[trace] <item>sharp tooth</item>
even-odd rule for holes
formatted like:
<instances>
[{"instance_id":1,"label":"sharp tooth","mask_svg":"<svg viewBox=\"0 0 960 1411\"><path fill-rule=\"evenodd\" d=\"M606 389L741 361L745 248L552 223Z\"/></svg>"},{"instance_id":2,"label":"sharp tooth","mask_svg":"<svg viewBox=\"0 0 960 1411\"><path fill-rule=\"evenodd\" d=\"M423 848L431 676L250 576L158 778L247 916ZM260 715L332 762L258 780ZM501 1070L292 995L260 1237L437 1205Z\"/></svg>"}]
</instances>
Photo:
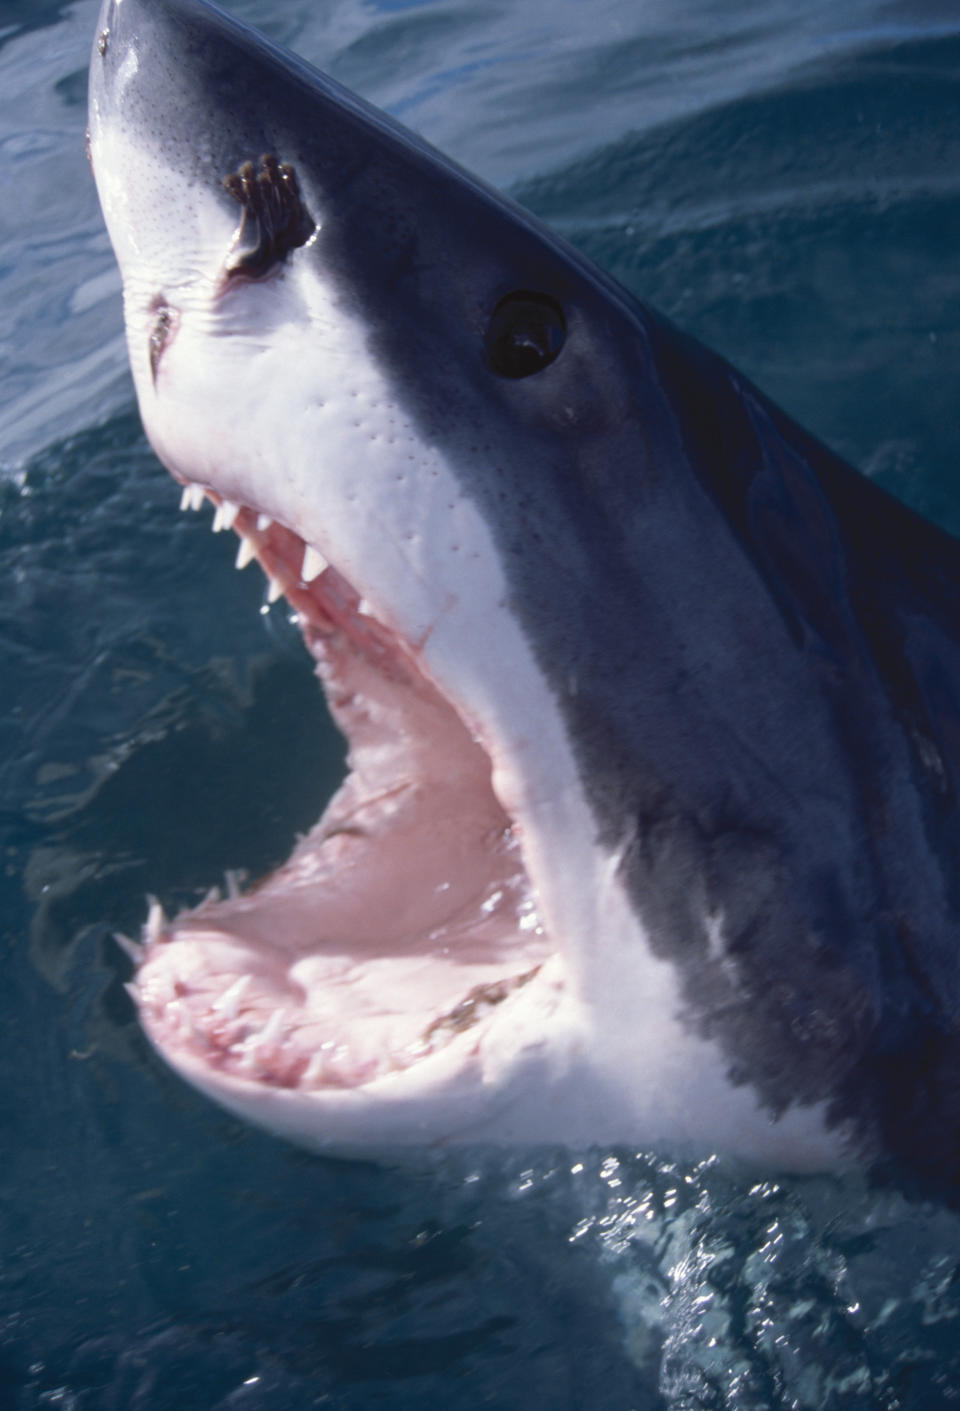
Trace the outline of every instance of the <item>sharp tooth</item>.
<instances>
[{"instance_id":1,"label":"sharp tooth","mask_svg":"<svg viewBox=\"0 0 960 1411\"><path fill-rule=\"evenodd\" d=\"M365 598L362 598L358 601L356 610L359 615L374 617L373 609L369 601Z\"/></svg>"},{"instance_id":2,"label":"sharp tooth","mask_svg":"<svg viewBox=\"0 0 960 1411\"><path fill-rule=\"evenodd\" d=\"M278 600L284 593L283 585L277 580L271 577L268 582L267 602L272 604Z\"/></svg>"},{"instance_id":3,"label":"sharp tooth","mask_svg":"<svg viewBox=\"0 0 960 1411\"><path fill-rule=\"evenodd\" d=\"M286 1011L282 1008L273 1011L256 1040L257 1046L280 1041L286 1036L287 1020Z\"/></svg>"},{"instance_id":4,"label":"sharp tooth","mask_svg":"<svg viewBox=\"0 0 960 1411\"><path fill-rule=\"evenodd\" d=\"M115 941L134 964L139 966L144 956L144 951L143 947L122 933L113 933L113 937Z\"/></svg>"},{"instance_id":5,"label":"sharp tooth","mask_svg":"<svg viewBox=\"0 0 960 1411\"><path fill-rule=\"evenodd\" d=\"M325 1065L323 1053L318 1049L314 1053L310 1059L300 1081L302 1086L318 1086L322 1085L324 1074Z\"/></svg>"},{"instance_id":6,"label":"sharp tooth","mask_svg":"<svg viewBox=\"0 0 960 1411\"><path fill-rule=\"evenodd\" d=\"M148 915L144 930L144 938L148 945L156 942L167 925L167 919L162 907L157 899L152 896L148 896Z\"/></svg>"},{"instance_id":7,"label":"sharp tooth","mask_svg":"<svg viewBox=\"0 0 960 1411\"><path fill-rule=\"evenodd\" d=\"M310 583L328 568L327 560L311 545L306 545L301 570L301 578L304 583Z\"/></svg>"},{"instance_id":8,"label":"sharp tooth","mask_svg":"<svg viewBox=\"0 0 960 1411\"><path fill-rule=\"evenodd\" d=\"M226 892L228 899L235 900L241 896L241 885L246 873L243 871L228 869L225 872L225 880Z\"/></svg>"},{"instance_id":9,"label":"sharp tooth","mask_svg":"<svg viewBox=\"0 0 960 1411\"><path fill-rule=\"evenodd\" d=\"M135 983L130 982L124 984L124 988L135 1004L139 1005L141 997L140 991L138 987Z\"/></svg>"},{"instance_id":10,"label":"sharp tooth","mask_svg":"<svg viewBox=\"0 0 960 1411\"><path fill-rule=\"evenodd\" d=\"M236 1055L236 1068L240 1075L255 1078L259 1076L260 1066L256 1048L249 1047L249 1040L245 1040L242 1044L231 1045L231 1053Z\"/></svg>"},{"instance_id":11,"label":"sharp tooth","mask_svg":"<svg viewBox=\"0 0 960 1411\"><path fill-rule=\"evenodd\" d=\"M257 530L262 533L269 529L273 522L270 516L262 513L258 515L257 522Z\"/></svg>"},{"instance_id":12,"label":"sharp tooth","mask_svg":"<svg viewBox=\"0 0 960 1411\"><path fill-rule=\"evenodd\" d=\"M241 1001L252 982L252 976L247 973L238 978L212 1005L212 1009L226 1018L232 1020L238 1017Z\"/></svg>"},{"instance_id":13,"label":"sharp tooth","mask_svg":"<svg viewBox=\"0 0 960 1411\"><path fill-rule=\"evenodd\" d=\"M205 494L203 486L193 482L188 482L183 485L181 494L180 505L180 510L199 510L202 506Z\"/></svg>"},{"instance_id":14,"label":"sharp tooth","mask_svg":"<svg viewBox=\"0 0 960 1411\"><path fill-rule=\"evenodd\" d=\"M217 505L212 524L212 532L219 532L223 530L232 528L240 509L239 505L224 499Z\"/></svg>"},{"instance_id":15,"label":"sharp tooth","mask_svg":"<svg viewBox=\"0 0 960 1411\"><path fill-rule=\"evenodd\" d=\"M255 558L256 554L255 546L252 541L241 536L235 563L236 568L240 570L244 568Z\"/></svg>"},{"instance_id":16,"label":"sharp tooth","mask_svg":"<svg viewBox=\"0 0 960 1411\"><path fill-rule=\"evenodd\" d=\"M193 1015L185 1004L178 999L171 1002L167 1007L167 1015L176 1025L179 1029L181 1034L200 1042L207 1048L212 1047L209 1036L200 1029Z\"/></svg>"}]
</instances>

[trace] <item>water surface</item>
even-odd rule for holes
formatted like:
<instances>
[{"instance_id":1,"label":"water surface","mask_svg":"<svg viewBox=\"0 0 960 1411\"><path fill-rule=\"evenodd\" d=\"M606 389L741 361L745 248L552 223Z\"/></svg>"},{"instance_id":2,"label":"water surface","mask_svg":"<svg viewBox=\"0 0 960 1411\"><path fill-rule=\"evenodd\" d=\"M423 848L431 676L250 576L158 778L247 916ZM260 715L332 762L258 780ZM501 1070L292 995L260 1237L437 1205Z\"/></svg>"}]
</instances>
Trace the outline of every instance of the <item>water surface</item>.
<instances>
[{"instance_id":1,"label":"water surface","mask_svg":"<svg viewBox=\"0 0 960 1411\"><path fill-rule=\"evenodd\" d=\"M0 0L0 943L5 961L0 1016L0 1407L135 1408L519 1408L932 1408L960 1401L960 1228L953 1214L852 1177L801 1181L628 1150L444 1157L412 1172L314 1159L237 1124L182 1087L146 1050L122 984L129 971L110 934L139 927L149 891L173 907L194 900L229 867L260 871L279 860L337 779L342 756L283 605L263 613L263 582L232 571L233 548L199 516L178 516L175 491L140 435L123 346L119 284L83 151L85 69L97 5ZM838 450L926 513L959 530L956 393L960 351L960 26L954 5L853 0L849 5L647 0L379 3L369 0L238 0L232 8L412 124L466 165L510 189L638 293L721 350Z\"/></svg>"}]
</instances>

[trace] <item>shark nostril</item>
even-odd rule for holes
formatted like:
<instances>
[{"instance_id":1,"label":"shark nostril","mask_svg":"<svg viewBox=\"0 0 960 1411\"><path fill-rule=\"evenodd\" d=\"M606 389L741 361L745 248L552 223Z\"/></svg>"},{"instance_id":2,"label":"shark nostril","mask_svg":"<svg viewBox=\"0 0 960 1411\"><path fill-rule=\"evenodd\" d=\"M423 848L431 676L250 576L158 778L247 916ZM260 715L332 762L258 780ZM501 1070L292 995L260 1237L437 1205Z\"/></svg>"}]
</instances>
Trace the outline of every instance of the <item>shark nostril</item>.
<instances>
[{"instance_id":1,"label":"shark nostril","mask_svg":"<svg viewBox=\"0 0 960 1411\"><path fill-rule=\"evenodd\" d=\"M263 154L257 167L251 162L244 163L237 172L228 174L223 180L223 188L242 206L242 219L236 238L238 252L229 267L229 274L241 274L250 278L261 278L285 258L289 252L307 243L316 230L316 225L303 200L294 168L288 163L281 163L271 154Z\"/></svg>"}]
</instances>

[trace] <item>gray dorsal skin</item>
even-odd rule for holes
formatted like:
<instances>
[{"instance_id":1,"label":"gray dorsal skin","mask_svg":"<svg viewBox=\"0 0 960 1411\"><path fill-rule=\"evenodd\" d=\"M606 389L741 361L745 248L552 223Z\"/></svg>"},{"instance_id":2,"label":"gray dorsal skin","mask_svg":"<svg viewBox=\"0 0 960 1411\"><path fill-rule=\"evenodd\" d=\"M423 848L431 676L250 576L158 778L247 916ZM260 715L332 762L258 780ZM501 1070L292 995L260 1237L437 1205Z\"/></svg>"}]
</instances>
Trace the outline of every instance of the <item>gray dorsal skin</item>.
<instances>
[{"instance_id":1,"label":"gray dorsal skin","mask_svg":"<svg viewBox=\"0 0 960 1411\"><path fill-rule=\"evenodd\" d=\"M558 708L600 841L655 952L676 970L686 1028L717 1046L733 1084L751 1087L768 1113L823 1105L828 1125L852 1133L857 1152L902 1163L923 1177L952 1184L960 1171L958 919L958 544L892 500L796 426L731 367L647 309L532 219L329 81L197 0L123 0L104 6L102 76L93 83L101 127L114 122L123 90L122 127L173 162L190 185L210 189L264 151L292 164L319 237L289 258L317 262L337 298L367 329L367 350L424 443L437 448L491 531L515 616ZM540 291L563 308L567 331L563 354L540 376L493 377L482 353L492 308L512 290ZM142 57L134 80L121 85L120 69L134 50ZM713 945L704 917L722 924L723 946ZM166 194L158 187L154 219L162 232Z\"/></svg>"},{"instance_id":2,"label":"gray dorsal skin","mask_svg":"<svg viewBox=\"0 0 960 1411\"><path fill-rule=\"evenodd\" d=\"M728 708L707 713L699 684L679 670L668 688L677 711L676 749L707 724L712 742L698 757L716 760L715 777L677 784L679 769L635 771L636 760L657 757L633 722L621 724L626 744L579 735L598 815L609 830L635 830L624 863L638 908L652 907L651 935L670 938L669 951L685 974L685 990L738 1066L776 1107L797 1095L830 1092L830 1114L871 1132L871 1143L935 1181L953 1184L960 1173L957 956L958 546L956 540L911 513L801 430L723 361L647 313L663 408L681 429L681 465L721 516L726 545L739 556L756 616L745 640L743 617L726 633L732 668L715 687ZM706 956L692 921L707 897L708 910L724 910L737 974ZM777 750L762 748L773 730L780 737ZM814 720L803 697L817 701Z\"/></svg>"}]
</instances>

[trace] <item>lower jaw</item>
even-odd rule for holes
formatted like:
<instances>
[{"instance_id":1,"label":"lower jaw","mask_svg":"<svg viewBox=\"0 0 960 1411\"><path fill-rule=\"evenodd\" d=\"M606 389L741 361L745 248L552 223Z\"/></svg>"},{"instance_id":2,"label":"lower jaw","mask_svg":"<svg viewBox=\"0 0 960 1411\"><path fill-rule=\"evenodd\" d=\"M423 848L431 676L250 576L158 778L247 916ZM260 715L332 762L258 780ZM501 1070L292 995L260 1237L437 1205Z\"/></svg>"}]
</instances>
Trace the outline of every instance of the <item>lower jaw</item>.
<instances>
[{"instance_id":1,"label":"lower jaw","mask_svg":"<svg viewBox=\"0 0 960 1411\"><path fill-rule=\"evenodd\" d=\"M372 1159L419 1163L450 1147L587 1145L597 1139L582 1111L590 1105L580 1090L589 1079L572 1064L573 1038L563 979L549 962L524 992L521 1014L501 1012L496 1023L457 1037L448 1046L405 1070L389 1073L356 1087L310 1089L276 1087L245 1079L228 1079L187 1048L172 1048L144 1014L142 1027L163 1061L193 1088L242 1120L317 1153L345 1158Z\"/></svg>"}]
</instances>

